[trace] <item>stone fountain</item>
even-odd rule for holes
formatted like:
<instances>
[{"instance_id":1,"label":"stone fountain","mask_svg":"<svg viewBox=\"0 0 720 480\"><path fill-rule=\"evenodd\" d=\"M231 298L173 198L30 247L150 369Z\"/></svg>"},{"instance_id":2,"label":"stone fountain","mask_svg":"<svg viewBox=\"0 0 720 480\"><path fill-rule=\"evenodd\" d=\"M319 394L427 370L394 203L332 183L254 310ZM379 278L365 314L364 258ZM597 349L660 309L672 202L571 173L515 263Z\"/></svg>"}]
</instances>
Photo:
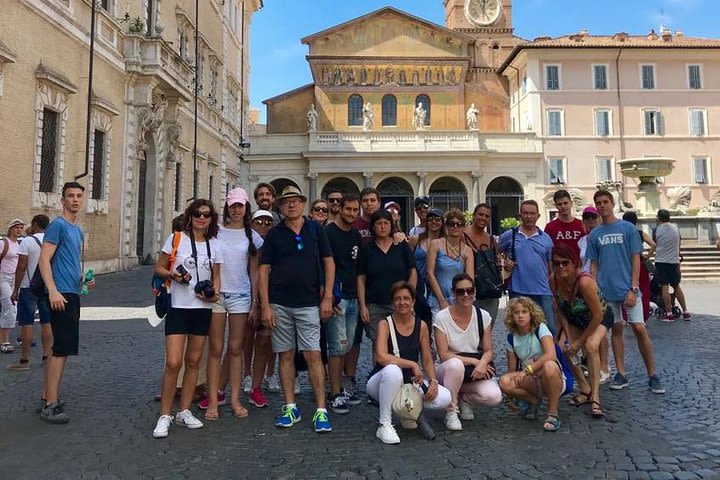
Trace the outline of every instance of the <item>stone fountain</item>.
<instances>
[{"instance_id":1,"label":"stone fountain","mask_svg":"<svg viewBox=\"0 0 720 480\"><path fill-rule=\"evenodd\" d=\"M669 175L674 169L675 160L671 158L661 157L645 157L625 159L617 162L620 167L621 173L625 176L640 179L640 183L636 194L637 200L638 213L643 216L654 216L660 207L660 203L659 192L657 188L656 178Z\"/></svg>"}]
</instances>

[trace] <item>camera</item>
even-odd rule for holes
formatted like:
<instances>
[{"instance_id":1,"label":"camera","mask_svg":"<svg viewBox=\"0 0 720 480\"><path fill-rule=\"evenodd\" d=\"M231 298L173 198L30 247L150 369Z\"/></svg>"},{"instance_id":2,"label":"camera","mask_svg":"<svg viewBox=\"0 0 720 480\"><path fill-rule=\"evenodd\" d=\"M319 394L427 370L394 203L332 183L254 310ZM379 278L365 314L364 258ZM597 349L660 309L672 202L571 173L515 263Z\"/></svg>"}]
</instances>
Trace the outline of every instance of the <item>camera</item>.
<instances>
[{"instance_id":1,"label":"camera","mask_svg":"<svg viewBox=\"0 0 720 480\"><path fill-rule=\"evenodd\" d=\"M209 280L202 280L197 283L194 288L195 293L202 294L206 298L211 298L215 296L215 292L213 283Z\"/></svg>"}]
</instances>

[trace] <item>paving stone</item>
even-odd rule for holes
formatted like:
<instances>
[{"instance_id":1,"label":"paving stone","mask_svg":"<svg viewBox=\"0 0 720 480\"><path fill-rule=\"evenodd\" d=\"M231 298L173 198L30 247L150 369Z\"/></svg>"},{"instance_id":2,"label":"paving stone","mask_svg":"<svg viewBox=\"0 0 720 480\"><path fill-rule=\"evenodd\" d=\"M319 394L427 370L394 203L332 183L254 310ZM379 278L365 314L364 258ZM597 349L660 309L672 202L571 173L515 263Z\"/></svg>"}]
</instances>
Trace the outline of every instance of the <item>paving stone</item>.
<instances>
[{"instance_id":1,"label":"paving stone","mask_svg":"<svg viewBox=\"0 0 720 480\"><path fill-rule=\"evenodd\" d=\"M652 480L674 480L674 476L671 473L662 471L656 471L652 472L649 472L650 478Z\"/></svg>"},{"instance_id":2,"label":"paving stone","mask_svg":"<svg viewBox=\"0 0 720 480\"><path fill-rule=\"evenodd\" d=\"M702 469L694 471L695 474L699 476L703 479L713 479L720 478L720 474L718 471L714 471L709 469Z\"/></svg>"},{"instance_id":3,"label":"paving stone","mask_svg":"<svg viewBox=\"0 0 720 480\"><path fill-rule=\"evenodd\" d=\"M649 480L650 478L649 473L645 471L629 471L628 473L627 471L628 479L629 480Z\"/></svg>"},{"instance_id":4,"label":"paving stone","mask_svg":"<svg viewBox=\"0 0 720 480\"><path fill-rule=\"evenodd\" d=\"M674 476L676 480L699 480L701 477L691 472L684 471L682 472L675 472Z\"/></svg>"}]
</instances>

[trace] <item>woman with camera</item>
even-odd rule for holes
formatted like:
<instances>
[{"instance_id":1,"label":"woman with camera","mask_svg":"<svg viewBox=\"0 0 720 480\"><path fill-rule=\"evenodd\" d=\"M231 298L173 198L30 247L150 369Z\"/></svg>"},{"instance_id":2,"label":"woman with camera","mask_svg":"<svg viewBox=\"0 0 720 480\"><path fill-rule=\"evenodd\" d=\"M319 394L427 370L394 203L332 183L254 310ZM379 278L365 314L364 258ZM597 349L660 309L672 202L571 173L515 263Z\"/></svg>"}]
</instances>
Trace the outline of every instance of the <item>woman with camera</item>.
<instances>
[{"instance_id":1,"label":"woman with camera","mask_svg":"<svg viewBox=\"0 0 720 480\"><path fill-rule=\"evenodd\" d=\"M199 363L211 323L212 304L218 301L221 284L220 265L223 261L222 253L217 239L218 229L218 215L211 201L197 198L185 209L185 217L188 221L181 232L175 232L166 240L155 266L155 276L172 281L171 294L171 307L165 319L166 351L166 362L162 382L160 416L152 435L156 438L165 438L174 419L176 425L194 429L204 426L189 410L195 390ZM174 418L170 415L178 375L183 362L183 349L185 349L185 366L178 412Z\"/></svg>"},{"instance_id":2,"label":"woman with camera","mask_svg":"<svg viewBox=\"0 0 720 480\"><path fill-rule=\"evenodd\" d=\"M397 356L394 352L393 342L387 318L380 320L377 327L377 340L375 344L376 364L367 383L366 390L369 396L379 403L380 414L379 419L380 425L376 433L377 438L386 444L398 444L400 440L392 423L392 402L404 383L412 383L423 392L424 405L429 408L445 408L451 401L450 391L438 384L430 350L430 333L426 323L415 317L413 311L416 295L415 288L408 281L400 281L393 284L390 290L390 296L392 303L392 312L390 316L392 321L398 349ZM402 420L403 428L417 428L417 422ZM422 367L419 363L422 354Z\"/></svg>"},{"instance_id":3,"label":"woman with camera","mask_svg":"<svg viewBox=\"0 0 720 480\"><path fill-rule=\"evenodd\" d=\"M248 206L248 195L243 188L236 188L228 192L223 210L222 224L219 228L218 238L223 254L223 267L221 271L221 282L222 288L218 302L212 305L212 317L209 334L209 351L207 368L208 380L208 404L204 419L212 421L219 419L219 400L225 401L225 389L219 389L221 372L221 360L225 345L226 322L229 324L229 330L226 361L229 365L230 401L233 413L237 417L247 417L248 410L239 402L242 374L242 350L246 326L251 316L251 323L259 319L257 291L251 287L257 284L258 262L258 250L263 244L262 237L251 229L251 212ZM268 406L259 388L251 393L251 402L261 407ZM227 385L226 379L222 387Z\"/></svg>"},{"instance_id":4,"label":"woman with camera","mask_svg":"<svg viewBox=\"0 0 720 480\"><path fill-rule=\"evenodd\" d=\"M492 332L492 320L488 312L474 306L475 286L472 277L465 273L461 273L452 278L452 290L455 300L453 304L437 313L434 325L436 346L441 363L437 367L438 380L451 392L452 401L445 416L445 425L448 430L462 430L461 420L474 420L472 405L496 406L501 402L502 394L494 375Z\"/></svg>"}]
</instances>

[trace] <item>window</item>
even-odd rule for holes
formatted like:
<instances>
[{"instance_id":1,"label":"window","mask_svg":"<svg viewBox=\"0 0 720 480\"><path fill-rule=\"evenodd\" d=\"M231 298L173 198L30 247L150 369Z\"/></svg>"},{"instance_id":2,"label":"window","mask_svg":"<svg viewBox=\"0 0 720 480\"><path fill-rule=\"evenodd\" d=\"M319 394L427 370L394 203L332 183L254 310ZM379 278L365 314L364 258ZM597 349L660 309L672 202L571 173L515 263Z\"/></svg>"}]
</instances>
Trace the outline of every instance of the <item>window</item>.
<instances>
[{"instance_id":1,"label":"window","mask_svg":"<svg viewBox=\"0 0 720 480\"><path fill-rule=\"evenodd\" d=\"M559 136L563 135L563 110L547 110L547 136Z\"/></svg>"},{"instance_id":2,"label":"window","mask_svg":"<svg viewBox=\"0 0 720 480\"><path fill-rule=\"evenodd\" d=\"M211 105L215 105L217 101L217 96L218 66L216 62L211 62L210 73L210 88L209 97Z\"/></svg>"},{"instance_id":3,"label":"window","mask_svg":"<svg viewBox=\"0 0 720 480\"><path fill-rule=\"evenodd\" d=\"M660 111L656 109L645 109L643 113L644 119L644 131L645 135L663 135L663 124L662 115Z\"/></svg>"},{"instance_id":4,"label":"window","mask_svg":"<svg viewBox=\"0 0 720 480\"><path fill-rule=\"evenodd\" d=\"M560 90L560 69L559 65L546 65L546 90Z\"/></svg>"},{"instance_id":5,"label":"window","mask_svg":"<svg viewBox=\"0 0 720 480\"><path fill-rule=\"evenodd\" d=\"M596 156L596 181L599 183L614 181L614 158L610 156Z\"/></svg>"},{"instance_id":6,"label":"window","mask_svg":"<svg viewBox=\"0 0 720 480\"><path fill-rule=\"evenodd\" d=\"M566 183L565 170L565 159L562 157L549 157L548 160L549 182L552 184L562 184Z\"/></svg>"},{"instance_id":7,"label":"window","mask_svg":"<svg viewBox=\"0 0 720 480\"><path fill-rule=\"evenodd\" d=\"M424 94L416 96L415 103L416 107L420 103L422 103L423 107L426 111L426 115L424 125L428 127L431 123L431 102L429 96Z\"/></svg>"},{"instance_id":8,"label":"window","mask_svg":"<svg viewBox=\"0 0 720 480\"><path fill-rule=\"evenodd\" d=\"M110 0L99 0L98 5L106 11L109 12L110 10Z\"/></svg>"},{"instance_id":9,"label":"window","mask_svg":"<svg viewBox=\"0 0 720 480\"><path fill-rule=\"evenodd\" d=\"M348 126L362 126L363 122L362 114L363 106L363 99L360 95L354 94L348 98Z\"/></svg>"},{"instance_id":10,"label":"window","mask_svg":"<svg viewBox=\"0 0 720 480\"><path fill-rule=\"evenodd\" d=\"M641 65L641 71L642 89L655 89L655 69L654 65Z\"/></svg>"},{"instance_id":11,"label":"window","mask_svg":"<svg viewBox=\"0 0 720 480\"><path fill-rule=\"evenodd\" d=\"M607 65L593 65L593 77L594 89L601 90L605 90L608 88L607 75Z\"/></svg>"},{"instance_id":12,"label":"window","mask_svg":"<svg viewBox=\"0 0 720 480\"><path fill-rule=\"evenodd\" d=\"M521 88L521 93L522 95L526 94L527 90L527 84L528 82L527 75L524 75L522 79Z\"/></svg>"},{"instance_id":13,"label":"window","mask_svg":"<svg viewBox=\"0 0 720 480\"><path fill-rule=\"evenodd\" d=\"M103 131L95 129L94 134L93 163L92 190L90 198L98 200L104 198L103 192L104 180L104 162L106 147L106 133Z\"/></svg>"},{"instance_id":14,"label":"window","mask_svg":"<svg viewBox=\"0 0 720 480\"><path fill-rule=\"evenodd\" d=\"M688 65L688 80L690 89L702 89L701 70L701 65Z\"/></svg>"},{"instance_id":15,"label":"window","mask_svg":"<svg viewBox=\"0 0 720 480\"><path fill-rule=\"evenodd\" d=\"M214 177L211 173L208 177L208 199L211 200L213 199L214 183Z\"/></svg>"},{"instance_id":16,"label":"window","mask_svg":"<svg viewBox=\"0 0 720 480\"><path fill-rule=\"evenodd\" d=\"M709 173L708 158L703 156L694 156L692 158L693 172L694 182L698 184L705 184L709 183Z\"/></svg>"},{"instance_id":17,"label":"window","mask_svg":"<svg viewBox=\"0 0 720 480\"><path fill-rule=\"evenodd\" d=\"M53 192L55 181L58 146L58 138L59 116L58 112L45 108L43 112L41 159L39 192Z\"/></svg>"},{"instance_id":18,"label":"window","mask_svg":"<svg viewBox=\"0 0 720 480\"><path fill-rule=\"evenodd\" d=\"M186 59L188 54L187 50L188 40L187 33L184 27L180 27L178 31L179 39L178 44L179 42L179 52L182 59Z\"/></svg>"},{"instance_id":19,"label":"window","mask_svg":"<svg viewBox=\"0 0 720 480\"><path fill-rule=\"evenodd\" d=\"M389 94L382 97L382 126L397 126L397 98L393 95Z\"/></svg>"},{"instance_id":20,"label":"window","mask_svg":"<svg viewBox=\"0 0 720 480\"><path fill-rule=\"evenodd\" d=\"M204 73L205 59L202 48L198 46L199 51L198 54L198 62L196 70L197 79L198 83L198 88L200 91L203 89L204 79Z\"/></svg>"},{"instance_id":21,"label":"window","mask_svg":"<svg viewBox=\"0 0 720 480\"><path fill-rule=\"evenodd\" d=\"M611 111L608 109L594 109L595 119L595 135L600 136L609 136L611 133Z\"/></svg>"},{"instance_id":22,"label":"window","mask_svg":"<svg viewBox=\"0 0 720 480\"><path fill-rule=\"evenodd\" d=\"M176 161L175 168L175 176L174 183L175 181L174 211L180 211L182 202L181 199L181 193L182 167L180 163Z\"/></svg>"},{"instance_id":23,"label":"window","mask_svg":"<svg viewBox=\"0 0 720 480\"><path fill-rule=\"evenodd\" d=\"M707 133L706 122L706 113L705 109L697 108L691 108L689 112L690 112L690 134L696 136L702 136Z\"/></svg>"}]
</instances>

